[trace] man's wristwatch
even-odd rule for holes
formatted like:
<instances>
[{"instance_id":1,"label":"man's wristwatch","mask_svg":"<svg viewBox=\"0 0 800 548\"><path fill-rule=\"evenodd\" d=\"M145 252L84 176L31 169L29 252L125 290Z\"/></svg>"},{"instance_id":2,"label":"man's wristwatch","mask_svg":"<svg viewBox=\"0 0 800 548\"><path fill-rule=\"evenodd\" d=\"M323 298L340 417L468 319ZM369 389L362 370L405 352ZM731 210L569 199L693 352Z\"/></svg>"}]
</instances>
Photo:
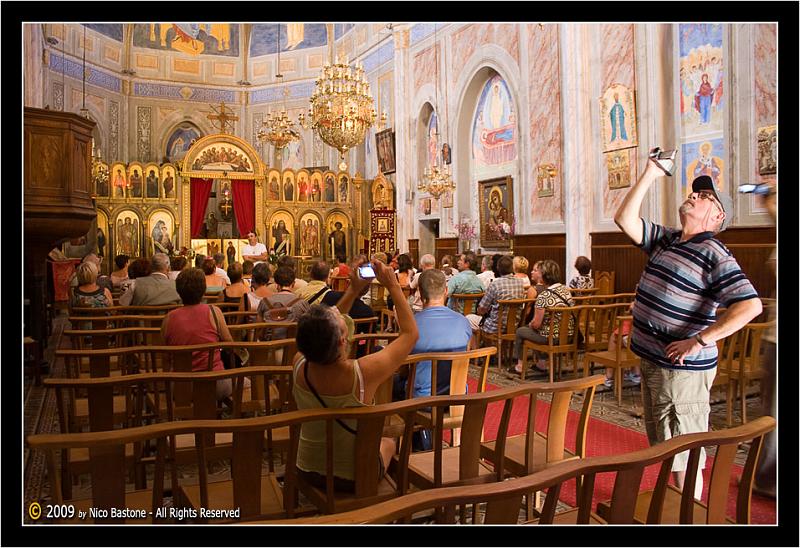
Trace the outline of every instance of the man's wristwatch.
<instances>
[{"instance_id":1,"label":"man's wristwatch","mask_svg":"<svg viewBox=\"0 0 800 548\"><path fill-rule=\"evenodd\" d=\"M694 336L695 340L704 347L708 346L702 338L700 334L701 333L699 333Z\"/></svg>"}]
</instances>

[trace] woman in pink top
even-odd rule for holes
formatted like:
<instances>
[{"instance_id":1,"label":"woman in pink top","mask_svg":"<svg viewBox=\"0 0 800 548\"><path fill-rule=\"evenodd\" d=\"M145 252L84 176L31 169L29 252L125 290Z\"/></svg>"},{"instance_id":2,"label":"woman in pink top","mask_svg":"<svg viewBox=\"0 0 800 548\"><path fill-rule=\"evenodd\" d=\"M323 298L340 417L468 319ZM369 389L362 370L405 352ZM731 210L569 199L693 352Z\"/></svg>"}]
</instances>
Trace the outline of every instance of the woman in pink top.
<instances>
[{"instance_id":1,"label":"woman in pink top","mask_svg":"<svg viewBox=\"0 0 800 548\"><path fill-rule=\"evenodd\" d=\"M197 268L182 270L176 280L176 289L183 302L183 306L169 312L163 322L161 329L162 337L167 345L191 345L233 340L226 324L225 319L218 307L201 302L206 290L206 277L203 271ZM192 371L209 371L209 353L205 352L194 352L192 360ZM225 399L232 393L231 379L217 381L217 400ZM225 369L219 350L214 350L211 370L217 371Z\"/></svg>"}]
</instances>

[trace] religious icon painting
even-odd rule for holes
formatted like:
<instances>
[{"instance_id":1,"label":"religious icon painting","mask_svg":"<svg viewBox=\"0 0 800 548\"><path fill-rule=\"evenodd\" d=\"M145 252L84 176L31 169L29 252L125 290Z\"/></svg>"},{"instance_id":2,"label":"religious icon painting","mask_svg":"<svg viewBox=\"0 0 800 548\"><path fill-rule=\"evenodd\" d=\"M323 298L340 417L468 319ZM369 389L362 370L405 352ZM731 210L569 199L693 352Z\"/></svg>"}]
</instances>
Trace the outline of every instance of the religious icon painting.
<instances>
[{"instance_id":1,"label":"religious icon painting","mask_svg":"<svg viewBox=\"0 0 800 548\"><path fill-rule=\"evenodd\" d=\"M92 176L94 184L94 190L95 196L108 199L111 186L111 173L109 170L109 166L105 162L99 161L93 165L92 172Z\"/></svg>"},{"instance_id":2,"label":"religious icon painting","mask_svg":"<svg viewBox=\"0 0 800 548\"><path fill-rule=\"evenodd\" d=\"M322 172L318 171L311 172L310 181L310 186L309 201L313 203L318 203L322 201L322 196L323 176Z\"/></svg>"},{"instance_id":3,"label":"religious icon painting","mask_svg":"<svg viewBox=\"0 0 800 548\"><path fill-rule=\"evenodd\" d=\"M207 256L207 251L208 247L207 245L208 239L191 239L191 246L196 256L201 255Z\"/></svg>"},{"instance_id":4,"label":"religious icon painting","mask_svg":"<svg viewBox=\"0 0 800 548\"><path fill-rule=\"evenodd\" d=\"M716 139L703 140L682 144L681 151L682 162L685 167L681 184L682 184L681 201L690 192L691 182L700 175L707 175L712 179L719 190L724 191L726 186L725 157L724 139L720 137Z\"/></svg>"},{"instance_id":5,"label":"religious icon painting","mask_svg":"<svg viewBox=\"0 0 800 548\"><path fill-rule=\"evenodd\" d=\"M168 199L172 199L176 198L177 188L176 170L174 165L170 164L164 164L161 168L161 197Z\"/></svg>"},{"instance_id":6,"label":"religious icon painting","mask_svg":"<svg viewBox=\"0 0 800 548\"><path fill-rule=\"evenodd\" d=\"M338 201L344 203L348 202L349 192L349 185L350 181L349 176L346 172L339 172L337 179L337 197Z\"/></svg>"},{"instance_id":7,"label":"religious icon painting","mask_svg":"<svg viewBox=\"0 0 800 548\"><path fill-rule=\"evenodd\" d=\"M279 170L271 169L268 173L266 178L267 182L267 200L272 201L280 201L281 197L281 174Z\"/></svg>"},{"instance_id":8,"label":"religious icon painting","mask_svg":"<svg viewBox=\"0 0 800 548\"><path fill-rule=\"evenodd\" d=\"M775 174L777 169L777 140L776 125L758 128L758 132L757 136L758 142L758 165L759 175L764 175Z\"/></svg>"},{"instance_id":9,"label":"religious icon painting","mask_svg":"<svg viewBox=\"0 0 800 548\"><path fill-rule=\"evenodd\" d=\"M310 193L311 187L310 176L308 170L302 169L297 171L297 200L300 202L308 202L310 199Z\"/></svg>"},{"instance_id":10,"label":"religious icon painting","mask_svg":"<svg viewBox=\"0 0 800 548\"><path fill-rule=\"evenodd\" d=\"M336 174L331 171L325 171L323 175L323 188L322 197L323 201L331 203L336 201L337 192L336 183Z\"/></svg>"},{"instance_id":11,"label":"religious icon painting","mask_svg":"<svg viewBox=\"0 0 800 548\"><path fill-rule=\"evenodd\" d=\"M336 256L340 258L345 257L345 260L352 255L349 242L350 222L347 216L343 213L338 211L330 214L325 221L325 247L326 257L330 258Z\"/></svg>"},{"instance_id":12,"label":"religious icon painting","mask_svg":"<svg viewBox=\"0 0 800 548\"><path fill-rule=\"evenodd\" d=\"M144 179L144 195L147 200L157 200L161 197L160 188L160 168L158 164L154 163L149 163L143 167Z\"/></svg>"},{"instance_id":13,"label":"religious icon painting","mask_svg":"<svg viewBox=\"0 0 800 548\"><path fill-rule=\"evenodd\" d=\"M320 232L321 220L317 213L307 212L300 217L300 230L299 234L300 244L300 255L308 257L316 257L321 256L321 236Z\"/></svg>"},{"instance_id":14,"label":"religious icon painting","mask_svg":"<svg viewBox=\"0 0 800 548\"><path fill-rule=\"evenodd\" d=\"M150 240L149 244L153 253L161 253L170 254L175 248L174 238L175 236L175 225L172 213L164 209L157 209L151 213L148 219L148 227L151 231L148 235Z\"/></svg>"},{"instance_id":15,"label":"religious icon painting","mask_svg":"<svg viewBox=\"0 0 800 548\"><path fill-rule=\"evenodd\" d=\"M137 213L130 209L126 209L119 212L116 217L114 226L115 232L115 248L114 255L124 254L130 257L137 257L141 255L140 238L140 219Z\"/></svg>"},{"instance_id":16,"label":"religious icon painting","mask_svg":"<svg viewBox=\"0 0 800 548\"><path fill-rule=\"evenodd\" d=\"M133 198L142 198L144 190L144 175L143 177L144 170L142 164L138 162L131 162L128 166L128 180L129 196Z\"/></svg>"},{"instance_id":17,"label":"religious icon painting","mask_svg":"<svg viewBox=\"0 0 800 548\"><path fill-rule=\"evenodd\" d=\"M384 174L394 173L396 169L395 162L395 134L393 129L391 128L376 133L376 146L379 169Z\"/></svg>"},{"instance_id":18,"label":"religious icon painting","mask_svg":"<svg viewBox=\"0 0 800 548\"><path fill-rule=\"evenodd\" d=\"M274 251L280 255L294 255L294 240L293 236L295 228L294 223L294 219L288 211L282 210L278 210L273 213L268 222L266 239L268 250Z\"/></svg>"},{"instance_id":19,"label":"religious icon painting","mask_svg":"<svg viewBox=\"0 0 800 548\"><path fill-rule=\"evenodd\" d=\"M539 165L537 169L537 197L550 197L554 195L555 177L555 167L551 164L545 164L543 165Z\"/></svg>"},{"instance_id":20,"label":"religious icon painting","mask_svg":"<svg viewBox=\"0 0 800 548\"><path fill-rule=\"evenodd\" d=\"M282 178L281 197L284 202L292 202L296 199L295 186L295 174L293 170L284 170L283 173Z\"/></svg>"},{"instance_id":21,"label":"religious icon painting","mask_svg":"<svg viewBox=\"0 0 800 548\"><path fill-rule=\"evenodd\" d=\"M442 208L452 208L454 203L454 195L453 197L454 191L452 190L448 190L442 194L441 202Z\"/></svg>"},{"instance_id":22,"label":"religious icon painting","mask_svg":"<svg viewBox=\"0 0 800 548\"><path fill-rule=\"evenodd\" d=\"M233 239L222 239L222 252L225 257L225 267L226 269L235 262L242 262L241 246L247 245L247 240ZM244 244L239 244L244 241Z\"/></svg>"},{"instance_id":23,"label":"religious icon painting","mask_svg":"<svg viewBox=\"0 0 800 548\"><path fill-rule=\"evenodd\" d=\"M127 181L128 181L126 166L122 162L112 163L109 174L111 196L113 198L123 198L128 195Z\"/></svg>"},{"instance_id":24,"label":"religious icon painting","mask_svg":"<svg viewBox=\"0 0 800 548\"><path fill-rule=\"evenodd\" d=\"M635 99L634 92L621 84L615 83L608 87L600 99L600 105L603 151L608 152L638 146L638 141L636 120Z\"/></svg>"},{"instance_id":25,"label":"religious icon painting","mask_svg":"<svg viewBox=\"0 0 800 548\"><path fill-rule=\"evenodd\" d=\"M606 154L606 160L608 176L608 183L609 189L617 189L629 187L631 183L631 179L629 157L629 151L626 149L611 152Z\"/></svg>"},{"instance_id":26,"label":"religious icon painting","mask_svg":"<svg viewBox=\"0 0 800 548\"><path fill-rule=\"evenodd\" d=\"M509 247L512 235L513 219L513 205L512 180L510 176L478 181L479 191L480 233L480 241L481 247L488 248Z\"/></svg>"}]
</instances>

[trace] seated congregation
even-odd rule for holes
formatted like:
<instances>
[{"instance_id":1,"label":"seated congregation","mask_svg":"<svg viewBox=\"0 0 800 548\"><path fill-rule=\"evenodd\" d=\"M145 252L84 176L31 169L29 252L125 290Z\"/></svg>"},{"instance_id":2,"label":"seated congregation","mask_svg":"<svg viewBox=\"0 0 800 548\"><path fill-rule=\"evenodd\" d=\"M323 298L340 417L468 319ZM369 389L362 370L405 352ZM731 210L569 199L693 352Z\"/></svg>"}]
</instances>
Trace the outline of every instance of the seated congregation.
<instances>
[{"instance_id":1,"label":"seated congregation","mask_svg":"<svg viewBox=\"0 0 800 548\"><path fill-rule=\"evenodd\" d=\"M656 387L644 377L631 335L637 325L638 293L613 293L613 272L592 272L590 259L578 256L570 282L556 261L499 254L481 257L469 251L452 258L423 254L416 269L409 254L357 256L332 268L322 260L312 263L305 281L290 256L273 265L248 260L223 267L225 256L197 257L193 268L185 258L156 254L150 259L117 256L110 276L100 275L97 255L89 254L76 271L65 330L55 357L64 364L44 382L58 402L59 433L29 435L27 446L46 455L49 486L48 500L93 513L86 519L71 515L55 522L72 523L488 523L751 523L751 494L764 438L776 425L768 415L728 430L706 432L708 423L683 435L648 431L650 448L600 454L593 448L601 422L591 416L595 402L604 391L615 390L620 406L623 387L642 395L645 418ZM731 376L739 360L757 361L762 351L753 347L763 324L751 323L720 341L719 374ZM365 264L372 266L374 279L358 274ZM602 472L615 472L613 479L600 481ZM728 490L732 477L738 477L738 488ZM736 448L746 453L743 469ZM729 514L728 499L737 500Z\"/></svg>"}]
</instances>

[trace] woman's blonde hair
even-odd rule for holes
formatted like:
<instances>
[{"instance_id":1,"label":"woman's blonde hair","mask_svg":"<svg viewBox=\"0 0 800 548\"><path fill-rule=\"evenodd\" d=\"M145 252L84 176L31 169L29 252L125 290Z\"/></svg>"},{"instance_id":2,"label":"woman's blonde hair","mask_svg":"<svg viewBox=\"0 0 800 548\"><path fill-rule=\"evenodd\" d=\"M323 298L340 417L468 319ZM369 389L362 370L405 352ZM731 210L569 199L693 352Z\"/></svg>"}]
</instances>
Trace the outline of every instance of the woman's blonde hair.
<instances>
[{"instance_id":1,"label":"woman's blonde hair","mask_svg":"<svg viewBox=\"0 0 800 548\"><path fill-rule=\"evenodd\" d=\"M513 269L515 273L527 273L529 264L529 261L523 256L515 256L513 259Z\"/></svg>"},{"instance_id":2,"label":"woman's blonde hair","mask_svg":"<svg viewBox=\"0 0 800 548\"><path fill-rule=\"evenodd\" d=\"M98 274L97 266L91 262L83 262L76 269L78 285L85 285L93 283L97 280Z\"/></svg>"}]
</instances>

